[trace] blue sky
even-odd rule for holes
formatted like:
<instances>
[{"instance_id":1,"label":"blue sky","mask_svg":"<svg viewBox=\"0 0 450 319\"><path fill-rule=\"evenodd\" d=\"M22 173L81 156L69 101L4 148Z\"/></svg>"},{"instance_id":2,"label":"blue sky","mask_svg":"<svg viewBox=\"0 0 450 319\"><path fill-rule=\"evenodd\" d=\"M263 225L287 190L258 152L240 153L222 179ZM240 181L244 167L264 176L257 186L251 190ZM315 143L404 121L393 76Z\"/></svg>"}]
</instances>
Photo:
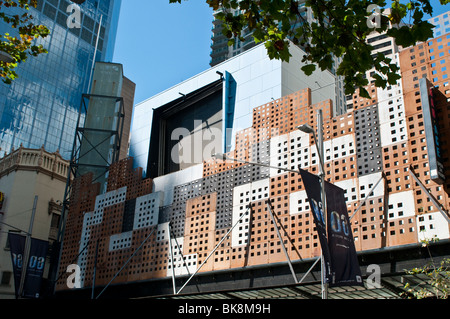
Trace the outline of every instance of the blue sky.
<instances>
[{"instance_id":1,"label":"blue sky","mask_svg":"<svg viewBox=\"0 0 450 319\"><path fill-rule=\"evenodd\" d=\"M136 83L135 103L138 103L183 81L209 68L212 20L212 11L204 0L184 0L179 4L170 4L168 0L122 0L122 4L114 57L114 62L123 64L125 76ZM444 6L440 5L439 0L431 0L434 10L434 16L450 10L450 5Z\"/></svg>"},{"instance_id":2,"label":"blue sky","mask_svg":"<svg viewBox=\"0 0 450 319\"><path fill-rule=\"evenodd\" d=\"M194 0L184 1L180 4L169 4L169 0L122 0L122 4L113 62L123 64L125 76L136 83L135 103L140 102L189 78L209 68L212 20L213 20L212 11L204 0Z\"/></svg>"}]
</instances>

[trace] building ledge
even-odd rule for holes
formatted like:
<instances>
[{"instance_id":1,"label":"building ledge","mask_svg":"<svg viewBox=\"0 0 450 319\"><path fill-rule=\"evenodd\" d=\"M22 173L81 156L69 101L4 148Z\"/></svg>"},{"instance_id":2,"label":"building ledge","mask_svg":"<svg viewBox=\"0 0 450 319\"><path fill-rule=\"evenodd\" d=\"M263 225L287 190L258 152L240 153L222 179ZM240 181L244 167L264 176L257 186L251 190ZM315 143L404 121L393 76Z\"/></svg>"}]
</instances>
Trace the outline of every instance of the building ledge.
<instances>
[{"instance_id":1,"label":"building ledge","mask_svg":"<svg viewBox=\"0 0 450 319\"><path fill-rule=\"evenodd\" d=\"M68 174L70 165L69 161L63 159L58 151L51 153L46 151L43 146L39 149L33 149L25 148L21 145L18 150L14 150L9 154L5 154L3 158L0 159L0 178L12 172L20 170L27 171L35 171L38 173L42 173L54 178L66 181Z\"/></svg>"}]
</instances>

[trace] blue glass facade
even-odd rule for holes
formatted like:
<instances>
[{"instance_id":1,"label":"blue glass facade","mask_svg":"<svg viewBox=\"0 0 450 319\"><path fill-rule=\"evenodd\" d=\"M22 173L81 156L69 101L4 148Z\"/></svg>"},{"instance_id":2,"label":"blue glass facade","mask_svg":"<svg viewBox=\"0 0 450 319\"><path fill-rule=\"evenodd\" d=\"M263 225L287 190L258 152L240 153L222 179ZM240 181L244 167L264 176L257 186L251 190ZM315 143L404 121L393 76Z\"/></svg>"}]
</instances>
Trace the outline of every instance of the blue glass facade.
<instances>
[{"instance_id":1,"label":"blue glass facade","mask_svg":"<svg viewBox=\"0 0 450 319\"><path fill-rule=\"evenodd\" d=\"M112 58L119 15L121 0L86 0L81 6L81 28L68 28L67 19L71 12L66 12L71 2L64 0L40 0L36 9L29 9L37 22L45 25L52 31L49 37L39 41L48 50L48 54L32 57L18 67L17 72L19 76L10 86L0 82L0 157L21 145L31 148L40 148L43 144L47 151L53 152L58 150L64 158L69 159L74 141L75 131L82 94L88 93L89 83L94 56L96 61L111 62ZM0 33L11 32L10 27L0 22ZM102 20L96 55L97 32L100 20Z\"/></svg>"}]
</instances>

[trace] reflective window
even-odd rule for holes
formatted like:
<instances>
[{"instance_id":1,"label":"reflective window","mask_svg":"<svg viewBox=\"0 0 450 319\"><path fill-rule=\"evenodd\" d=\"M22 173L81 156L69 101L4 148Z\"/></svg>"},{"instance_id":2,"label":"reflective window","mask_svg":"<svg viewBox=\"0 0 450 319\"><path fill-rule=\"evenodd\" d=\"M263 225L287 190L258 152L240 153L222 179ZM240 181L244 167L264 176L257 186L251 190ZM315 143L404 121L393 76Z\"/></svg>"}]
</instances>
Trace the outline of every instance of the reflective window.
<instances>
[{"instance_id":1,"label":"reflective window","mask_svg":"<svg viewBox=\"0 0 450 319\"><path fill-rule=\"evenodd\" d=\"M88 92L89 79L98 28L101 14L103 15L100 36L97 59L103 61L112 55L108 48L114 47L114 43L106 44L110 36L110 32L117 32L118 12L113 12L114 3L121 0L88 0L81 5L82 15L82 29L68 28L66 23L68 15L66 11L69 2L65 0L44 0L38 2L37 8L30 10L37 23L42 23L50 29L51 35L39 42L50 52L36 57L31 57L16 70L19 76L10 86L0 82L0 156L11 152L12 148L17 149L21 144L25 147L40 148L43 144L46 150L52 152L58 150L64 158L69 158L72 151L76 125L81 101L81 95ZM0 33L11 32L10 25L0 22ZM111 34L111 40L116 37Z\"/></svg>"}]
</instances>

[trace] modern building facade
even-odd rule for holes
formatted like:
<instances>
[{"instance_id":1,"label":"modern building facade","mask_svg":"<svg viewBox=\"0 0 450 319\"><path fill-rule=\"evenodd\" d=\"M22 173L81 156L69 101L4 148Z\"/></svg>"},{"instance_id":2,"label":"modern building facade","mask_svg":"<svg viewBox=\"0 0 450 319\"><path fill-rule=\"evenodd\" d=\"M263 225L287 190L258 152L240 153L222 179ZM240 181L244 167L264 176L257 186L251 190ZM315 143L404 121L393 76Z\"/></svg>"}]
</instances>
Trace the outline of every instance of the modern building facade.
<instances>
[{"instance_id":1,"label":"modern building facade","mask_svg":"<svg viewBox=\"0 0 450 319\"><path fill-rule=\"evenodd\" d=\"M78 7L80 11L79 27L68 23L68 19L75 9L70 9L74 3L66 0L42 0L37 2L37 9L31 8L30 12L37 22L50 28L51 34L39 42L48 50L48 54L43 54L38 57L33 57L19 66L17 72L19 76L10 86L0 82L0 154L8 153L22 145L28 148L40 148L43 144L49 152L58 151L65 158L69 158L74 140L76 122L82 94L89 92L89 85L92 75L93 61L108 61L112 59L121 0L86 1ZM0 23L0 32L11 32L8 25Z\"/></svg>"},{"instance_id":2,"label":"modern building facade","mask_svg":"<svg viewBox=\"0 0 450 319\"><path fill-rule=\"evenodd\" d=\"M58 152L53 153L47 152L44 148L36 149L29 149L22 146L7 155L0 158L0 191L3 195L3 201L0 218L0 299L15 298L15 288L12 261L8 238L8 233L18 233L24 235L30 230L30 223L32 228L31 237L48 242L50 246L57 238L58 228L64 195L64 191L69 170L69 162L63 159ZM50 257L46 259L45 269L43 277L44 281L42 292L47 288ZM34 201L37 196L35 212L32 219Z\"/></svg>"},{"instance_id":3,"label":"modern building facade","mask_svg":"<svg viewBox=\"0 0 450 319\"><path fill-rule=\"evenodd\" d=\"M80 269L80 287L90 291L93 284L93 275L97 273L95 284L103 288L110 284L126 284L120 290L128 295L139 296L136 291L127 290L127 285L135 283L140 287L139 293L172 295L173 291L162 283L169 283L171 277L177 280L175 291L189 294L197 292L199 280L183 286L192 274L219 276L225 272L250 271L282 265L287 269L287 258L283 251L284 246L291 261L297 263L319 257L321 250L304 185L299 174L282 170L303 168L317 175L319 160L313 137L298 130L296 126L306 123L316 127L316 111L321 109L324 114L331 113L331 100L311 104L311 90L305 89L254 108L252 112L252 125L236 134L236 150L226 153L231 158L271 165L270 169L240 162L211 159L185 169L158 177L141 179L142 169L133 169L132 158L113 165L109 177L107 194L99 194L87 176L77 181L76 205L69 215L67 238L63 253L62 272L76 259ZM437 239L446 242L450 238L449 225L439 208L427 203L430 196L415 182L412 172L424 184L443 207L449 207L449 197L447 188L428 179L427 166L427 149L421 146L426 137L420 128L406 126L404 139L393 140L396 136L381 128L389 111L379 104L373 104L338 117L324 117L325 174L329 181L344 189L356 247L358 252L383 251L389 249L419 245L422 238ZM228 287L224 278L220 286L207 286L207 292L233 291L238 278L230 274ZM69 292L67 278L62 276L57 287L59 293ZM276 224L270 219L269 202L276 216ZM275 276L264 285L281 285ZM395 110L391 113L395 119L402 110L394 103ZM251 280L240 284L252 289ZM278 240L277 229L282 232L283 241ZM443 134L443 140L448 140L448 134ZM419 112L409 116L420 117ZM249 203L253 209L248 212Z\"/></svg>"},{"instance_id":4,"label":"modern building facade","mask_svg":"<svg viewBox=\"0 0 450 319\"><path fill-rule=\"evenodd\" d=\"M369 88L374 98L363 101L344 115L333 116L331 98L313 99L314 89L306 87L272 99L262 88L268 88L272 94L298 82L268 82L276 85L272 88L263 81L257 87L254 82L269 78L260 73L254 78L245 71L254 70L252 63L270 68L270 80L284 70L284 64L264 59L264 47L256 47L210 70L164 92L136 106L134 135L141 132L131 144L131 151L141 142L147 150L147 156L136 156L134 160L148 165L145 173L131 158L114 164L109 175L107 192L101 195L88 176L78 180L67 232L62 261L62 273L75 260L80 269L80 291L90 291L95 273L95 284L103 288L111 284L129 296L188 294L202 292L235 294L237 288L254 289L273 286L278 287L294 282L292 277L274 274L281 268L288 272L287 256L296 265L319 258L321 249L303 182L299 174L285 171L302 168L316 175L319 171L319 155L313 136L299 131L296 126L307 124L317 129L317 111L321 109L323 116L324 161L327 180L345 190L347 206L355 245L359 254L393 253L402 249L420 249L422 239L436 239L448 244L450 237L448 208L450 204L448 181L450 177L450 170L445 170L443 182L431 179L428 139L424 123L429 119L423 110L427 103L435 102L440 119L447 119L450 105L445 82L428 83L425 88L409 78L424 65L426 72L438 71L428 59L419 65L411 58L417 47L400 52L399 61L404 78L385 90ZM161 136L171 132L164 129L164 118L177 119L163 114L183 105L185 110L200 110L202 105L220 104L219 109L226 110L226 104L214 96L218 93L226 98L234 97L235 103L232 131L233 148L227 148L225 133L220 136L219 146L196 148L204 157L188 166L165 171L152 153L160 154ZM369 291L385 298L395 298L402 289L401 279L383 278L383 285ZM203 143L213 141L207 133L218 128L201 122L192 131L187 128L186 137L202 131ZM444 160L448 158L450 134L445 120L439 129ZM320 291L295 286L290 292L296 296L317 297ZM227 156L244 162L215 159L205 150L218 152L223 148ZM70 293L67 277L62 276L57 286L58 294ZM232 75L237 93L231 97L225 86ZM186 150L189 144L173 149L178 155ZM199 278L188 283L190 276L197 272ZM214 111L208 119L220 121ZM445 40L432 39L430 47ZM273 208L276 218L273 223L269 207ZM247 162L255 162L270 166L251 165ZM307 273L305 269L296 274L300 277ZM442 50L444 62L449 53ZM445 73L436 73L438 81ZM265 269L264 278L257 277ZM278 236L277 229L282 233L282 241ZM394 266L396 272L405 271Z\"/></svg>"},{"instance_id":5,"label":"modern building facade","mask_svg":"<svg viewBox=\"0 0 450 319\"><path fill-rule=\"evenodd\" d=\"M419 131L412 134L411 137L416 138L418 133L424 133L426 120L420 115L421 109L422 96L419 92L420 88L420 81L425 78L428 79L429 86L434 87L434 97L436 101L436 116L439 118L437 123L442 140L438 143L442 150L440 156L444 171L448 174L450 169L449 160L450 153L448 153L446 136L449 131L449 110L447 105L450 101L450 94L448 74L450 51L447 49L450 42L450 33L440 36L406 49L400 52L400 63L402 71L406 112L407 125ZM440 189L450 189L450 185L447 178L435 186ZM423 138L417 141L417 147L427 148L431 145L424 144ZM423 208L430 210L429 201L422 201ZM427 176L432 175L426 172L426 166L425 164L423 174ZM414 160L421 160L420 154L414 157ZM448 205L444 207L448 210Z\"/></svg>"},{"instance_id":6,"label":"modern building facade","mask_svg":"<svg viewBox=\"0 0 450 319\"><path fill-rule=\"evenodd\" d=\"M450 242L450 188L449 145L450 92L447 75L450 36L443 35L407 49L397 48L390 38L374 34L372 39L379 51L390 55L400 67L401 79L383 90L369 85L370 99L363 99L356 93L351 96L352 106L345 114L333 115L334 77L330 72L318 73L311 78L299 75L302 50L293 45L291 64L268 59L264 46L256 46L135 106L129 158L112 165L104 194L89 174L76 180L68 222L57 292L61 297L77 295L64 272L75 263L79 268L79 294L90 294L95 281L95 294L111 291L110 297L173 297L203 293L213 297L316 298L320 296L320 278L309 272L308 268L321 254L321 248L303 181L298 173L286 170L304 169L314 174L319 172L318 148L312 135L297 130L300 124L308 124L317 130L317 110L323 113L324 166L326 179L344 190L355 246L362 263L378 265L385 276L377 287L343 288L329 291L346 297L398 298L406 282L414 283L414 278L403 274L406 269L423 265L427 261L421 240L439 240L436 258L447 256ZM288 260L292 261L297 277L304 276L311 285L295 285L289 273ZM238 161L216 159L211 154L222 152Z\"/></svg>"},{"instance_id":7,"label":"modern building facade","mask_svg":"<svg viewBox=\"0 0 450 319\"><path fill-rule=\"evenodd\" d=\"M48 251L40 296L48 297L53 292L55 279L51 276L56 266L61 228L61 223L67 213L67 209L63 209L68 189L73 188L72 184L67 185L68 176L72 182L74 177L88 174L99 187L98 192L107 192L104 183L111 164L127 157L135 84L124 76L121 64L97 62L93 78L92 94L84 94L90 105L87 108L84 126L79 128L80 134L80 143L76 143L75 148L80 148L76 162L63 159L59 152L49 153L42 147L38 149L29 149L22 146L18 149L0 159L0 188L2 204L0 208L0 228L2 232L0 239L0 245L4 248L0 257L0 294L2 298L15 298L15 289L9 243L7 234L12 232L24 235L32 224L32 237L48 243ZM33 199L37 196L36 214L32 215Z\"/></svg>"},{"instance_id":8,"label":"modern building facade","mask_svg":"<svg viewBox=\"0 0 450 319\"><path fill-rule=\"evenodd\" d=\"M276 100L284 96L305 88L311 87L311 100L315 103L331 98L334 104L336 83L334 75L328 71L316 71L310 76L306 76L299 71L303 65L301 61L304 53L301 49L292 44L290 49L292 56L289 63L270 59L263 44L259 45L199 74L144 101L134 107L129 155L134 158L135 167L142 167L147 177L156 177L162 175L161 166L163 159L157 157L162 152L160 147L167 145L169 141L178 142L189 133L184 130L177 130L172 137L174 127L170 132L161 133L165 120L170 114L170 110L174 111L196 101L201 97L208 96L214 100L217 106L214 114L219 113L217 117L208 121L203 120L198 112L191 113L189 126L180 122L179 127L187 128L189 132L196 131L192 127L195 119L200 120L196 132L202 129L205 139L200 141L211 146L208 154L194 158L195 153L191 153L191 160L186 153L183 161L197 164L210 157L213 152L226 152L235 149L235 137L237 132L251 125L254 105L261 105L270 100ZM207 128L213 125L221 131L217 134ZM169 155L175 145L164 151ZM210 144L212 138L219 144ZM183 147L179 142L177 147ZM152 150L149 155L149 146ZM164 135L166 140L161 140Z\"/></svg>"}]
</instances>

